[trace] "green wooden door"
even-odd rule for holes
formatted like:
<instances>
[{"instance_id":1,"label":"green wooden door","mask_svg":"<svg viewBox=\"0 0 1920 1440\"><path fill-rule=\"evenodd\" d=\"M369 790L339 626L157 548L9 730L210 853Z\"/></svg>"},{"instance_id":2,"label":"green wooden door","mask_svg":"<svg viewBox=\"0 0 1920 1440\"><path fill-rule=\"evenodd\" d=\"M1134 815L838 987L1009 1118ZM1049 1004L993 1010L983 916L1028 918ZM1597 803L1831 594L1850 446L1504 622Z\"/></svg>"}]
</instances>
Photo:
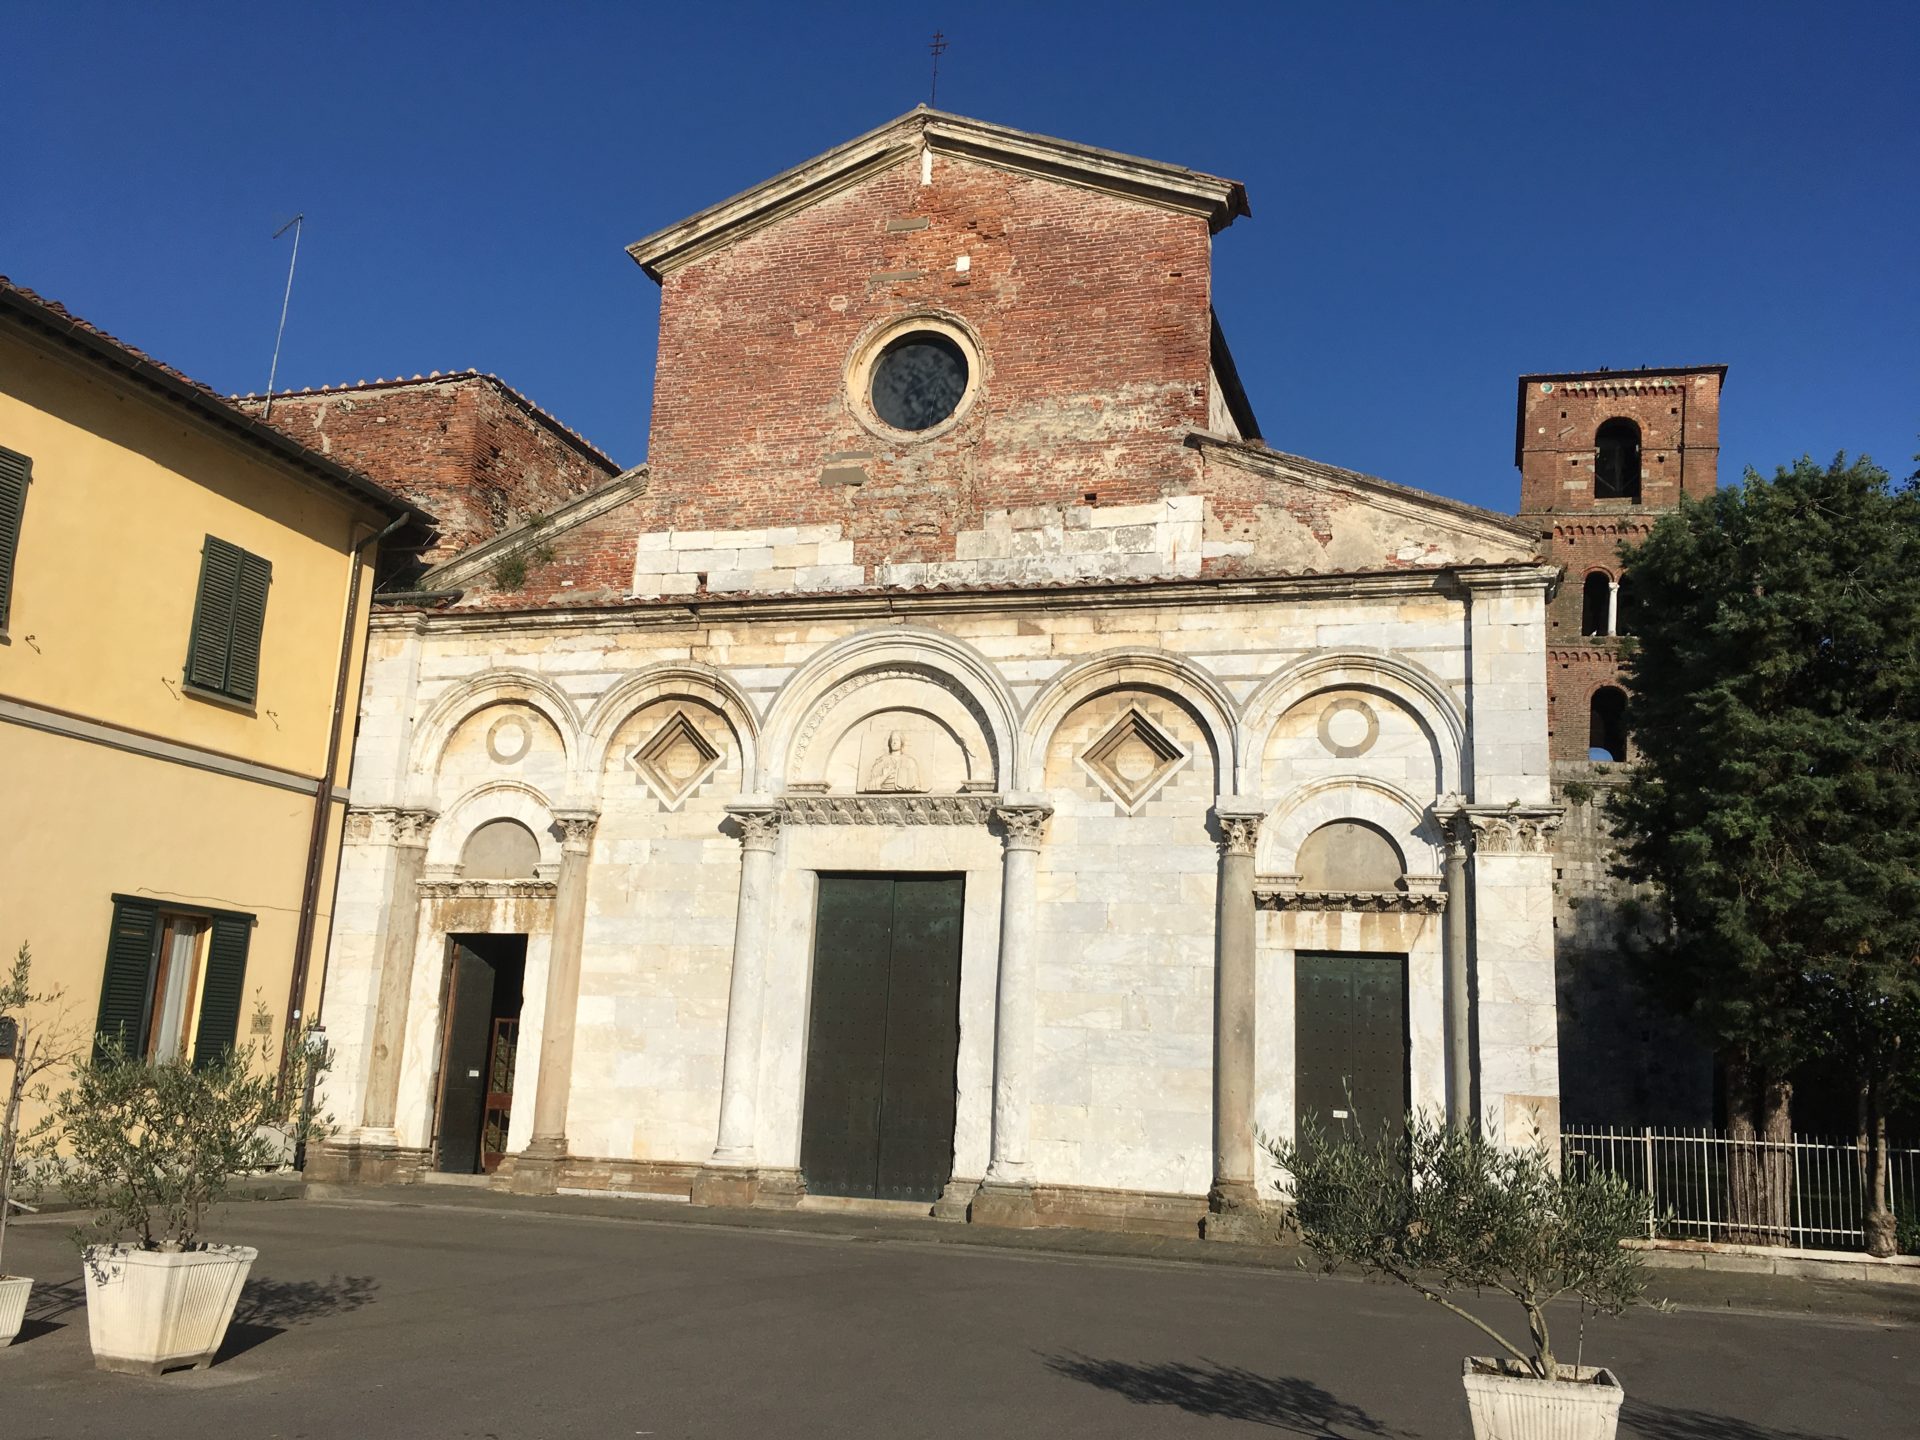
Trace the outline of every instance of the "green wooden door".
<instances>
[{"instance_id":1,"label":"green wooden door","mask_svg":"<svg viewBox=\"0 0 1920 1440\"><path fill-rule=\"evenodd\" d=\"M1312 1113L1323 1129L1358 1126L1370 1137L1384 1128L1397 1137L1402 1134L1410 1097L1406 1016L1406 957L1391 955L1301 953L1296 956L1296 1122Z\"/></svg>"},{"instance_id":2,"label":"green wooden door","mask_svg":"<svg viewBox=\"0 0 1920 1440\"><path fill-rule=\"evenodd\" d=\"M819 879L801 1164L809 1193L932 1202L951 1176L956 1097L959 969L963 880L957 876L824 875Z\"/></svg>"}]
</instances>

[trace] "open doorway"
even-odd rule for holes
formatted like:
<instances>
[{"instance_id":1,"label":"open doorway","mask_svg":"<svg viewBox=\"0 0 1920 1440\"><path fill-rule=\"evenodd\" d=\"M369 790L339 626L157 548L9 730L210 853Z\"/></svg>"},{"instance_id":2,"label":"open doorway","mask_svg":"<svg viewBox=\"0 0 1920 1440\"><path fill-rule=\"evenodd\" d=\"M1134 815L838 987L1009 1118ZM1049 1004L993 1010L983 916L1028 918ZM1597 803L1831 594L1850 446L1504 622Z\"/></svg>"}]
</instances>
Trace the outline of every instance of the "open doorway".
<instances>
[{"instance_id":1,"label":"open doorway","mask_svg":"<svg viewBox=\"0 0 1920 1440\"><path fill-rule=\"evenodd\" d=\"M435 1139L435 1168L443 1173L474 1174L494 1172L506 1152L515 1080L515 1067L527 944L525 934L450 935Z\"/></svg>"}]
</instances>

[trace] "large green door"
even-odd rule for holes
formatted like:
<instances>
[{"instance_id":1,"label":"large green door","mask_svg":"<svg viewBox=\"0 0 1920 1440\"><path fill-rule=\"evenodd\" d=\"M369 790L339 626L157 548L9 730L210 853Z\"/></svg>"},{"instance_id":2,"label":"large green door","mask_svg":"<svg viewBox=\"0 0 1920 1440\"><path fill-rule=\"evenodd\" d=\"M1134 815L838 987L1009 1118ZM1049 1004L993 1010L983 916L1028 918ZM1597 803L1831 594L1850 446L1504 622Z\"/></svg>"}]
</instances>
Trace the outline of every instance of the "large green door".
<instances>
[{"instance_id":1,"label":"large green door","mask_svg":"<svg viewBox=\"0 0 1920 1440\"><path fill-rule=\"evenodd\" d=\"M809 1193L932 1202L950 1177L956 1102L959 968L963 879L957 876L822 875L819 882L801 1164Z\"/></svg>"},{"instance_id":2,"label":"large green door","mask_svg":"<svg viewBox=\"0 0 1920 1440\"><path fill-rule=\"evenodd\" d=\"M1357 1126L1370 1137L1384 1128L1401 1135L1409 1102L1408 1044L1405 1013L1406 957L1391 955L1301 953L1296 955L1296 1123L1311 1112L1324 1130Z\"/></svg>"}]
</instances>

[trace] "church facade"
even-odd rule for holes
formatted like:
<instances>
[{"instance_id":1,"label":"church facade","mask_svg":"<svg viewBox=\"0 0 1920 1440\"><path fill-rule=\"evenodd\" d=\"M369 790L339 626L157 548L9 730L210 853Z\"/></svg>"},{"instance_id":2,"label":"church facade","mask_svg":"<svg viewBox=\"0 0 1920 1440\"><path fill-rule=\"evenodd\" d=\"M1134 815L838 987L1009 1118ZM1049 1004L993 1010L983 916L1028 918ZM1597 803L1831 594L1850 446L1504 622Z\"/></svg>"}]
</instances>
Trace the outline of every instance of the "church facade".
<instances>
[{"instance_id":1,"label":"church facade","mask_svg":"<svg viewBox=\"0 0 1920 1440\"><path fill-rule=\"evenodd\" d=\"M1275 450L1263 440L1210 303L1210 245L1248 206L1235 182L922 109L630 247L663 294L650 460L444 560L373 619L323 1017L337 1056L327 1099L341 1131L315 1161L316 1176L487 1175L518 1190L603 1190L762 1206L877 1199L983 1223L1119 1225L1230 1236L1257 1233L1274 1182L1256 1137L1291 1133L1300 1115L1391 1124L1411 1106L1482 1118L1513 1138L1558 1127L1547 623L1556 578L1534 525Z\"/></svg>"}]
</instances>

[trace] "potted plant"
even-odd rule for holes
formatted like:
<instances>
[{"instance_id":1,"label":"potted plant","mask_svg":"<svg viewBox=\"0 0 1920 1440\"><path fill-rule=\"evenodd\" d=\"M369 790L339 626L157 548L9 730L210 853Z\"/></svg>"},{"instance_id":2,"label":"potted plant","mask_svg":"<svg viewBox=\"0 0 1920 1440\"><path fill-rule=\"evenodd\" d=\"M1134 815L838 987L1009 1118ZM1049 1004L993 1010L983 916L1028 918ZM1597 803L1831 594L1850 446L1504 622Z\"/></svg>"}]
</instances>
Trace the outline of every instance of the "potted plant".
<instances>
[{"instance_id":1,"label":"potted plant","mask_svg":"<svg viewBox=\"0 0 1920 1440\"><path fill-rule=\"evenodd\" d=\"M1266 1147L1291 1184L1291 1223L1327 1268L1348 1264L1369 1275L1398 1282L1477 1327L1501 1353L1465 1359L1464 1382L1475 1440L1613 1440L1623 1391L1606 1369L1562 1362L1552 1347L1548 1310L1553 1301L1573 1297L1580 1306L1582 1343L1586 1313L1616 1314L1639 1299L1646 1278L1638 1255L1620 1242L1646 1230L1648 1203L1615 1175L1563 1172L1542 1142L1512 1147L1423 1114L1413 1114L1400 1135L1388 1129L1370 1138L1354 1127L1328 1133L1309 1118L1294 1141L1266 1141ZM1468 1292L1504 1294L1519 1306L1526 1322L1526 1342L1519 1345L1456 1298Z\"/></svg>"},{"instance_id":2,"label":"potted plant","mask_svg":"<svg viewBox=\"0 0 1920 1440\"><path fill-rule=\"evenodd\" d=\"M325 1126L304 1113L305 1072L325 1065L324 1046L308 1043L281 1076L275 1074L267 1048L249 1045L215 1055L150 1062L105 1038L55 1104L62 1134L58 1153L47 1150L48 1171L68 1199L94 1216L74 1237L83 1250L89 1331L98 1369L155 1375L173 1367L210 1365L225 1335L257 1249L209 1242L201 1232L208 1210L226 1197L236 1176L281 1168L292 1144Z\"/></svg>"},{"instance_id":3,"label":"potted plant","mask_svg":"<svg viewBox=\"0 0 1920 1440\"><path fill-rule=\"evenodd\" d=\"M14 1208L27 1208L18 1197L35 1186L26 1166L30 1155L52 1133L54 1122L41 1076L71 1058L71 1041L55 1014L46 1014L60 1000L60 991L36 992L31 987L31 948L23 941L0 987L0 1061L10 1061L10 1073L4 1094L0 1094L0 1346L10 1345L21 1329L33 1282L30 1277L11 1275L4 1266L8 1224ZM26 1102L31 1098L41 1110L40 1118L23 1129L22 1118Z\"/></svg>"}]
</instances>

